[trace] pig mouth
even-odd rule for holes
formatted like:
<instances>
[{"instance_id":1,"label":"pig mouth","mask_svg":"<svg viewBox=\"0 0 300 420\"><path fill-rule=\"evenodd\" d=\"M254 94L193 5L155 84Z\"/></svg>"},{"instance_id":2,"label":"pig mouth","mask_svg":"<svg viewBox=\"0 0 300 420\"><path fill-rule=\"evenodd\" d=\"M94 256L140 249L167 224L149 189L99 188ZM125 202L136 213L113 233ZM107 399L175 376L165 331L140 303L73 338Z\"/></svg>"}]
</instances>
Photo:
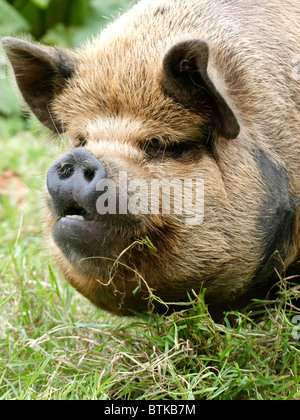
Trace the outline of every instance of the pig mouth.
<instances>
[{"instance_id":1,"label":"pig mouth","mask_svg":"<svg viewBox=\"0 0 300 420\"><path fill-rule=\"evenodd\" d=\"M93 272L105 274L110 265L117 259L120 254L134 239L134 233L126 226L117 225L110 219L109 224L106 217L100 218L93 216L77 203L65 209L59 217L56 217L52 230L52 236L55 243L65 257L78 272L91 274Z\"/></svg>"},{"instance_id":2,"label":"pig mouth","mask_svg":"<svg viewBox=\"0 0 300 420\"><path fill-rule=\"evenodd\" d=\"M50 168L47 175L47 203L53 221L52 232L52 238L57 247L75 268L82 269L88 274L94 271L93 266L99 271L104 270L109 264L120 256L120 253L139 237L148 229L145 222L129 212L120 212L120 202L115 190L110 191L108 181L112 181L108 176L106 168L101 160L83 146L71 150L56 161ZM116 203L113 208L110 203Z\"/></svg>"},{"instance_id":3,"label":"pig mouth","mask_svg":"<svg viewBox=\"0 0 300 420\"><path fill-rule=\"evenodd\" d=\"M70 257L75 253L81 257L93 257L103 253L104 249L107 248L108 236L107 230L102 223L89 217L83 210L79 212L78 208L75 214L75 212L68 211L57 220L53 228L53 238L56 244L68 259L74 259Z\"/></svg>"}]
</instances>

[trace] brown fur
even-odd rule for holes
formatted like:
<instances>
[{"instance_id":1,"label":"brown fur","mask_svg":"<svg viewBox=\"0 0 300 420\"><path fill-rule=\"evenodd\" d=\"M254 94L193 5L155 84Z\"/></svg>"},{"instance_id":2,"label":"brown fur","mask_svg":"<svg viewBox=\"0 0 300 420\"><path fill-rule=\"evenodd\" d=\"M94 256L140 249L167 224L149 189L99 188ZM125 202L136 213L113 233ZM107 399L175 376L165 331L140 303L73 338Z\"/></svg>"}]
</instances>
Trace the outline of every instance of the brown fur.
<instances>
[{"instance_id":1,"label":"brown fur","mask_svg":"<svg viewBox=\"0 0 300 420\"><path fill-rule=\"evenodd\" d=\"M255 157L258 150L282 173L287 174L289 193L296 204L296 220L292 227L292 239L283 244L280 257L284 260L281 271L295 261L300 245L299 203L300 195L300 78L293 77L293 61L300 51L300 12L298 0L260 2L241 0L143 0L79 51L71 56L75 73L49 97L51 120L44 115L40 118L45 124L66 132L71 140L68 148L80 145L80 138L85 140L85 147L104 163L111 178L116 180L119 171L127 171L132 178L200 178L205 180L205 215L203 224L198 227L187 226L181 216L137 216L138 223L119 225L119 221L109 220L103 222L108 234L109 255L98 255L99 271L85 269L84 274L73 267L52 239L53 213L48 210L46 220L49 246L67 280L81 293L101 308L122 314L131 309L141 310L149 308L149 290L167 302L187 301L187 293L205 286L207 300L214 312L244 304L249 297L260 297L262 278L257 287L253 281L261 264L268 264L264 260L267 233L258 221L268 219L266 200L267 185ZM180 42L193 39L206 41L210 51L208 72L212 81L235 115L240 127L240 134L234 140L217 135L213 150L201 143L201 154L181 159L168 159L163 163L145 162L142 145L154 137L166 145L189 139L204 139L203 127L211 121L214 113L209 104L196 112L167 94L168 87L163 70L164 57L172 47ZM266 268L276 281L275 263ZM157 249L157 253L143 240L147 236ZM21 58L14 58L9 50L12 64ZM156 311L164 307L156 303ZM271 287L266 278L265 287ZM133 293L139 284L141 289Z\"/></svg>"}]
</instances>

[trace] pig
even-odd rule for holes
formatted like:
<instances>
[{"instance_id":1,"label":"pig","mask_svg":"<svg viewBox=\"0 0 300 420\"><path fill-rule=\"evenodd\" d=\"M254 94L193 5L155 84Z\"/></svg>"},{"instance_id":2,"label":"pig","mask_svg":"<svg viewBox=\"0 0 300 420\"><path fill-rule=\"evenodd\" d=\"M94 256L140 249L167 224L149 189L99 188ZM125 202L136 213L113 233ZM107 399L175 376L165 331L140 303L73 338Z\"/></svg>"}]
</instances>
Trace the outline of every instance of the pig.
<instances>
[{"instance_id":1,"label":"pig","mask_svg":"<svg viewBox=\"0 0 300 420\"><path fill-rule=\"evenodd\" d=\"M255 298L265 298L274 285L299 256L300 142L300 77L299 73L300 17L299 0L270 0L266 2L239 0L142 0L77 51L47 46L21 39L6 37L1 41L11 64L17 84L26 104L44 126L67 139L66 149L50 168L46 179L44 217L46 238L51 253L68 282L95 305L114 314L125 315L143 311L168 312L186 307L192 298L204 290L208 310L217 319L225 311L242 308Z\"/></svg>"}]
</instances>

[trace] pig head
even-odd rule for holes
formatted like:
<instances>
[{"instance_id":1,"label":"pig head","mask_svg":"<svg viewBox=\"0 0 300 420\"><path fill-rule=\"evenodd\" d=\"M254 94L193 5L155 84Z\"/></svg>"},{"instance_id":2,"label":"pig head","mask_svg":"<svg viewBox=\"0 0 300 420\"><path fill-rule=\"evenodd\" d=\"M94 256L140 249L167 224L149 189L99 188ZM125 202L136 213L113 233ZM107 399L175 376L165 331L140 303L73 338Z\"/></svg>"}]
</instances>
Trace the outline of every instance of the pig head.
<instances>
[{"instance_id":1,"label":"pig head","mask_svg":"<svg viewBox=\"0 0 300 420\"><path fill-rule=\"evenodd\" d=\"M73 52L13 38L4 38L3 46L12 65L18 86L29 108L46 127L68 139L66 150L48 170L45 195L45 214L46 238L52 253L67 280L94 304L106 310L120 314L146 310L165 311L189 300L188 296L205 288L205 297L212 314L220 314L223 310L240 308L252 298L263 298L299 254L300 141L299 78L293 77L293 60L299 47L299 3L291 0L282 5L278 0L260 6L237 0L227 5L219 1L156 1L140 2L81 50ZM287 16L284 22L281 17L283 7Z\"/></svg>"}]
</instances>

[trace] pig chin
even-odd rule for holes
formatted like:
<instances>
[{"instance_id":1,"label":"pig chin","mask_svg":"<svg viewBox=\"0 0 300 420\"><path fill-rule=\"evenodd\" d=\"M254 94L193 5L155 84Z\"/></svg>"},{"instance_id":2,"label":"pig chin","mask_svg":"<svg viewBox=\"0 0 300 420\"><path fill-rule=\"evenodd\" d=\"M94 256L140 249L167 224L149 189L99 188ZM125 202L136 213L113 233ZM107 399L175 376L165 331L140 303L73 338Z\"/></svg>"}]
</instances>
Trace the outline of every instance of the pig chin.
<instances>
[{"instance_id":1,"label":"pig chin","mask_svg":"<svg viewBox=\"0 0 300 420\"><path fill-rule=\"evenodd\" d=\"M129 237L122 237L114 228L110 227L98 220L87 220L80 216L73 216L61 217L54 225L52 231L52 237L56 245L65 257L71 264L76 271L90 276L93 273L98 275L107 276L110 269L122 251L128 247L130 243Z\"/></svg>"},{"instance_id":2,"label":"pig chin","mask_svg":"<svg viewBox=\"0 0 300 420\"><path fill-rule=\"evenodd\" d=\"M92 220L90 221L86 220L81 216L66 216L58 220L53 227L53 238L55 243L70 263L77 269L81 271L89 270L91 266L101 265L101 258L105 258L105 250L110 247L109 245L110 239L106 230L101 223Z\"/></svg>"}]
</instances>

